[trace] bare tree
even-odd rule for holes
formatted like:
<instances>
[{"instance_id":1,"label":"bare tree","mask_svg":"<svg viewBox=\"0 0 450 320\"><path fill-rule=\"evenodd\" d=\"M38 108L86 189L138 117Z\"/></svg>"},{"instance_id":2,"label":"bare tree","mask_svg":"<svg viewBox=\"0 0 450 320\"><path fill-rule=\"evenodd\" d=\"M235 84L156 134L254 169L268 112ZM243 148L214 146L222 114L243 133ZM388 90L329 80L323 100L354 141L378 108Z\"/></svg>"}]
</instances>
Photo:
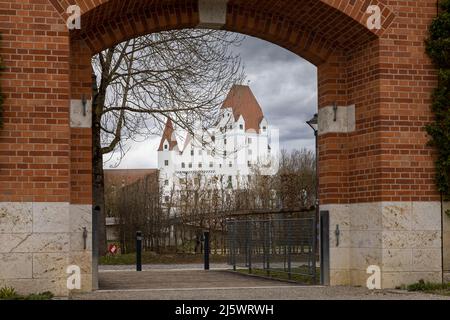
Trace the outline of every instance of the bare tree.
<instances>
[{"instance_id":1,"label":"bare tree","mask_svg":"<svg viewBox=\"0 0 450 320\"><path fill-rule=\"evenodd\" d=\"M293 150L289 152L286 150L281 150L280 165L277 175L277 182L278 186L276 188L282 207L287 209L298 208L308 208L314 205L315 201L315 187L316 183L315 166L315 156L313 152L305 149L300 150Z\"/></svg>"},{"instance_id":2,"label":"bare tree","mask_svg":"<svg viewBox=\"0 0 450 320\"><path fill-rule=\"evenodd\" d=\"M242 82L244 76L240 57L232 53L230 47L240 45L243 38L237 35L226 34L222 31L204 30L178 30L153 34L130 40L108 49L93 57L93 67L96 77L97 88L94 92L93 103L93 206L100 208L99 227L100 255L106 246L104 200L103 156L117 151L121 159L127 151L127 141L145 139L151 135L159 133L166 119L171 119L173 123L191 133L195 125L199 124L205 128L215 121L220 105L232 84Z\"/></svg>"}]
</instances>

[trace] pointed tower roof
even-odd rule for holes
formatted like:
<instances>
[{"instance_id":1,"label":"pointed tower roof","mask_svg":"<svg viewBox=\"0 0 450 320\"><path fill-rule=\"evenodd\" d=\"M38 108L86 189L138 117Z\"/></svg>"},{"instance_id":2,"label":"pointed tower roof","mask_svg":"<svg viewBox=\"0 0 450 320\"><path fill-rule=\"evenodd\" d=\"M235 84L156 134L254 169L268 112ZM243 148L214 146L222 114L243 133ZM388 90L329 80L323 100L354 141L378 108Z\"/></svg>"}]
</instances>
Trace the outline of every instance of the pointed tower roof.
<instances>
[{"instance_id":1,"label":"pointed tower roof","mask_svg":"<svg viewBox=\"0 0 450 320\"><path fill-rule=\"evenodd\" d=\"M264 117L262 110L259 104L249 86L243 85L233 85L224 102L223 101L222 109L227 108L232 108L235 121L237 121L241 114L246 124L246 130L251 129L256 130L254 131L259 132L259 127L260 123Z\"/></svg>"},{"instance_id":2,"label":"pointed tower roof","mask_svg":"<svg viewBox=\"0 0 450 320\"><path fill-rule=\"evenodd\" d=\"M169 118L166 123L165 128L163 134L161 138L160 144L158 150L159 151L163 151L164 149L164 142L166 139L169 143L169 150L173 150L173 149L177 144L177 143L176 139L172 140L174 131L173 125L171 120Z\"/></svg>"}]
</instances>

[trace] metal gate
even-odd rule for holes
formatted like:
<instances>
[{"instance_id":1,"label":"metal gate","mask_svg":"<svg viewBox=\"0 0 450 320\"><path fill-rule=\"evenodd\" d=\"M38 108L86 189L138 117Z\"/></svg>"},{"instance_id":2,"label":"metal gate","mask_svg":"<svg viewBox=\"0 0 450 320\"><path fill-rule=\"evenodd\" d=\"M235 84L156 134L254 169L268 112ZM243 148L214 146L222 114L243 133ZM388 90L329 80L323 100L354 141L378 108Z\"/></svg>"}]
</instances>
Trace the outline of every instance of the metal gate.
<instances>
[{"instance_id":1,"label":"metal gate","mask_svg":"<svg viewBox=\"0 0 450 320\"><path fill-rule=\"evenodd\" d=\"M228 259L234 270L244 269L253 274L281 278L311 284L317 283L316 250L317 243L315 218L306 218L251 220L233 220L227 222L227 230L229 254Z\"/></svg>"}]
</instances>

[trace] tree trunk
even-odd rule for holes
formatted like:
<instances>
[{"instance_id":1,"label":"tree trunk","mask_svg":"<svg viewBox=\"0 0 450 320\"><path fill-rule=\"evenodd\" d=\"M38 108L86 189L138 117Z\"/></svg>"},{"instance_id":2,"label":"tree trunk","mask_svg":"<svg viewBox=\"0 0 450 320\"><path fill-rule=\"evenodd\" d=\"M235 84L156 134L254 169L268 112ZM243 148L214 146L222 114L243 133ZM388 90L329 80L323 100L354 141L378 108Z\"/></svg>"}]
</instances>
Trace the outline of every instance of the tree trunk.
<instances>
[{"instance_id":1,"label":"tree trunk","mask_svg":"<svg viewBox=\"0 0 450 320\"><path fill-rule=\"evenodd\" d=\"M93 111L93 124L92 128L93 150L93 208L99 209L99 213L97 219L97 224L98 252L99 256L104 256L107 250L106 231L106 215L105 210L104 187L103 157L101 150L100 129L100 119Z\"/></svg>"}]
</instances>

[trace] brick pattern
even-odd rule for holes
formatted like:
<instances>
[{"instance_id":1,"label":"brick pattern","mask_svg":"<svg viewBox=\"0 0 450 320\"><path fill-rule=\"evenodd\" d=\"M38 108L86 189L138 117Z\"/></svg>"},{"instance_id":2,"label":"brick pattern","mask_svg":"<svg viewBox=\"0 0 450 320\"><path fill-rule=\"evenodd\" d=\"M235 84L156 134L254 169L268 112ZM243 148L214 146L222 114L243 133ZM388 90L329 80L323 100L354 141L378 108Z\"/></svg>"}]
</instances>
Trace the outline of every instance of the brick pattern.
<instances>
[{"instance_id":1,"label":"brick pattern","mask_svg":"<svg viewBox=\"0 0 450 320\"><path fill-rule=\"evenodd\" d=\"M320 137L320 194L322 203L343 203L381 201L433 201L439 198L434 186L433 150L426 146L427 139L423 126L433 118L430 111L431 93L436 83L436 74L424 52L423 42L429 22L436 14L436 0L399 1L395 0L229 0L225 30L240 32L271 41L300 55L318 66L319 106L356 104L356 132L341 134L329 133ZM90 129L68 129L68 100L89 97L91 84L90 58L92 54L129 38L150 32L196 26L198 22L197 2L193 0L77 0L26 0L19 3L15 0L0 0L0 31L5 35L1 51L8 68L1 81L6 97L5 129L0 132L0 201L67 201L90 204L91 190ZM69 33L65 31L65 8L74 2L82 7L82 30ZM379 4L383 15L383 29L370 32L365 26L368 15L364 11L369 4Z\"/></svg>"},{"instance_id":2,"label":"brick pattern","mask_svg":"<svg viewBox=\"0 0 450 320\"><path fill-rule=\"evenodd\" d=\"M0 48L0 52L7 68L1 78L1 83L5 97L4 127L0 132L0 201L67 201L69 196L70 164L70 142L68 98L70 94L69 71L69 35L62 24L63 20L48 1L26 0L21 1L11 0L0 0L0 32L4 36Z\"/></svg>"}]
</instances>

